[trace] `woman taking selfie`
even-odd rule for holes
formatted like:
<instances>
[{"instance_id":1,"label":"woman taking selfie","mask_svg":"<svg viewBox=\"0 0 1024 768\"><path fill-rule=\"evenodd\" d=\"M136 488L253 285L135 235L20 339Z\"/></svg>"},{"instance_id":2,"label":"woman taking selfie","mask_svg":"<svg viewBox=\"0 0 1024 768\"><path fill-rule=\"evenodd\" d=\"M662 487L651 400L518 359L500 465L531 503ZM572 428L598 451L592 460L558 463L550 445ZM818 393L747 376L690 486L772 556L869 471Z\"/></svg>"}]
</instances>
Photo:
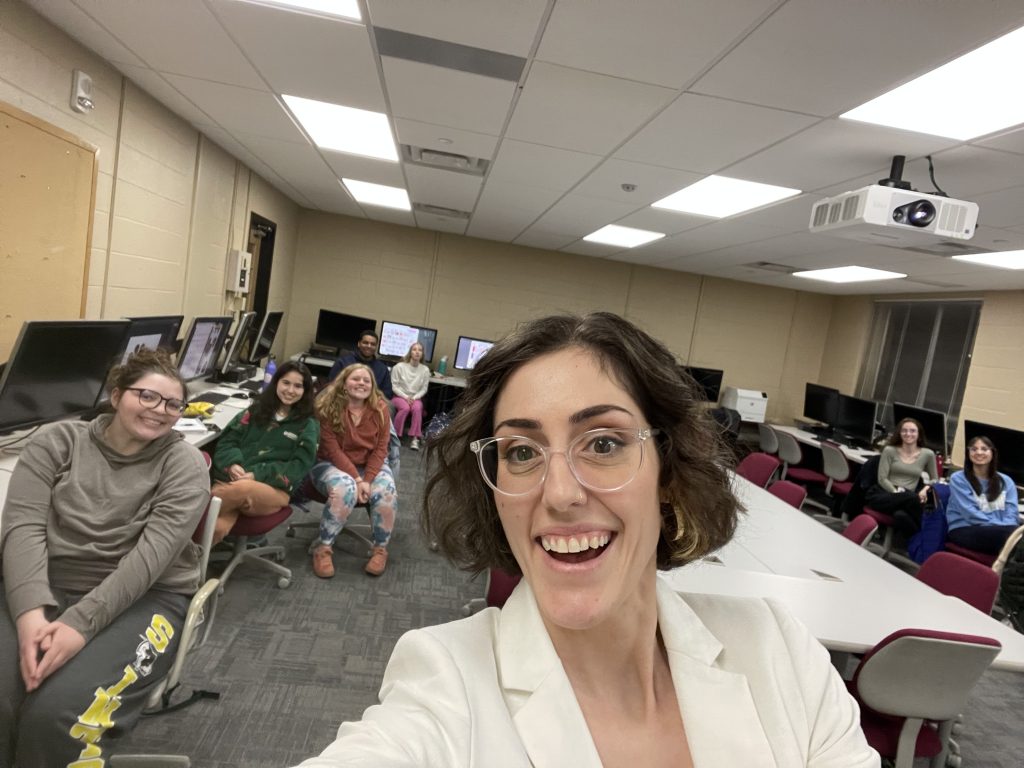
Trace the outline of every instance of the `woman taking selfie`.
<instances>
[{"instance_id":1,"label":"woman taking selfie","mask_svg":"<svg viewBox=\"0 0 1024 768\"><path fill-rule=\"evenodd\" d=\"M441 626L409 632L396 644L376 706L368 708L360 722L342 724L335 742L304 766L628 766L879 766L860 729L858 710L823 649L800 624L772 601L679 594L658 579L656 571L684 565L724 545L734 532L737 510L717 433L666 347L618 316L600 312L585 317L555 316L526 323L492 348L471 373L459 413L437 442L438 468L428 481L424 526L450 560L474 573L495 567L524 577L504 607Z\"/></svg>"},{"instance_id":2,"label":"woman taking selfie","mask_svg":"<svg viewBox=\"0 0 1024 768\"><path fill-rule=\"evenodd\" d=\"M948 528L947 539L958 546L997 556L1009 537L1018 526L1018 495L1016 486L1012 479L998 471L998 452L992 440L984 436L978 436L969 440L964 470L954 473L950 479L950 494L946 509Z\"/></svg>"},{"instance_id":3,"label":"woman taking selfie","mask_svg":"<svg viewBox=\"0 0 1024 768\"><path fill-rule=\"evenodd\" d=\"M0 766L102 765L110 740L129 731L137 721L150 690L170 669L190 599L199 585L198 547L189 540L209 499L208 473L201 453L172 430L185 407L186 384L165 354L142 349L112 370L107 380L113 412L90 421L63 421L44 427L23 449L11 478L2 518L3 608L0 612Z\"/></svg>"}]
</instances>

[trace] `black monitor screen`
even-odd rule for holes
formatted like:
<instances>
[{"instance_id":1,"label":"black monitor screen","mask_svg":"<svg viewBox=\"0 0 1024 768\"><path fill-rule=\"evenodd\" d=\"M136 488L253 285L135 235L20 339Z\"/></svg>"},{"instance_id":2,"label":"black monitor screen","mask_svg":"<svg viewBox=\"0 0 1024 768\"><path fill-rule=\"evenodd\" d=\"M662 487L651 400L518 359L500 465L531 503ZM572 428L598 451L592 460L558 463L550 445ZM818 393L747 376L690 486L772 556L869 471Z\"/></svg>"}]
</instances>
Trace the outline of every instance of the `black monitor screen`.
<instances>
[{"instance_id":1,"label":"black monitor screen","mask_svg":"<svg viewBox=\"0 0 1024 768\"><path fill-rule=\"evenodd\" d=\"M681 366L682 370L684 371L695 380L703 394L703 400L707 402L717 403L719 398L724 375L724 371L716 369L712 369L690 366Z\"/></svg>"},{"instance_id":2,"label":"black monitor screen","mask_svg":"<svg viewBox=\"0 0 1024 768\"><path fill-rule=\"evenodd\" d=\"M805 386L805 394L803 414L806 418L815 420L830 425L834 425L836 421L840 392L835 389L808 382Z\"/></svg>"},{"instance_id":3,"label":"black monitor screen","mask_svg":"<svg viewBox=\"0 0 1024 768\"><path fill-rule=\"evenodd\" d=\"M354 350L363 330L376 330L376 320L367 318L340 313L320 308L317 325L315 340L315 344L342 350Z\"/></svg>"},{"instance_id":4,"label":"black monitor screen","mask_svg":"<svg viewBox=\"0 0 1024 768\"><path fill-rule=\"evenodd\" d=\"M948 448L946 428L947 415L942 412L901 403L894 401L893 406L894 424L898 425L904 418L912 418L920 423L924 434L924 444L935 452L944 456L948 454Z\"/></svg>"},{"instance_id":5,"label":"black monitor screen","mask_svg":"<svg viewBox=\"0 0 1024 768\"><path fill-rule=\"evenodd\" d=\"M227 353L221 366L220 370L225 374L235 366L238 360L243 343L249 338L249 333L256 316L255 312L249 311L241 314L236 323L229 343L227 347Z\"/></svg>"},{"instance_id":6,"label":"black monitor screen","mask_svg":"<svg viewBox=\"0 0 1024 768\"><path fill-rule=\"evenodd\" d=\"M129 318L131 322L125 347L119 359L122 364L127 360L128 355L140 348L163 349L172 353L176 351L177 339L183 320L182 314L173 316L157 316Z\"/></svg>"},{"instance_id":7,"label":"black monitor screen","mask_svg":"<svg viewBox=\"0 0 1024 768\"><path fill-rule=\"evenodd\" d=\"M249 336L252 340L250 344L249 362L258 365L263 358L267 358L270 354L284 314L282 311L267 312L254 335Z\"/></svg>"},{"instance_id":8,"label":"black monitor screen","mask_svg":"<svg viewBox=\"0 0 1024 768\"><path fill-rule=\"evenodd\" d=\"M480 358L493 346L494 342L462 336L459 336L458 341L454 369L468 371L473 369Z\"/></svg>"},{"instance_id":9,"label":"black monitor screen","mask_svg":"<svg viewBox=\"0 0 1024 768\"><path fill-rule=\"evenodd\" d=\"M437 333L436 329L401 324L389 321L383 321L381 325L379 351L381 355L401 358L405 356L413 343L419 342L423 347L423 362L428 363L432 361Z\"/></svg>"},{"instance_id":10,"label":"black monitor screen","mask_svg":"<svg viewBox=\"0 0 1024 768\"><path fill-rule=\"evenodd\" d=\"M75 321L40 321L24 323L0 380L0 431L8 431L80 414L93 408L101 394L108 369L121 355L130 324L128 320L94 321L79 320Z\"/></svg>"},{"instance_id":11,"label":"black monitor screen","mask_svg":"<svg viewBox=\"0 0 1024 768\"><path fill-rule=\"evenodd\" d=\"M1004 427L1000 427L983 423L965 420L964 424L965 450L969 447L971 441L976 437L983 436L989 438L995 446L998 454L998 470L1009 476L1016 485L1024 485L1024 432Z\"/></svg>"},{"instance_id":12,"label":"black monitor screen","mask_svg":"<svg viewBox=\"0 0 1024 768\"><path fill-rule=\"evenodd\" d=\"M840 394L838 398L838 404L834 429L838 434L861 442L865 444L870 444L873 437L876 418L876 402Z\"/></svg>"},{"instance_id":13,"label":"black monitor screen","mask_svg":"<svg viewBox=\"0 0 1024 768\"><path fill-rule=\"evenodd\" d=\"M178 369L187 381L207 377L215 370L218 359L231 325L232 318L228 316L197 317L193 321L178 358Z\"/></svg>"}]
</instances>

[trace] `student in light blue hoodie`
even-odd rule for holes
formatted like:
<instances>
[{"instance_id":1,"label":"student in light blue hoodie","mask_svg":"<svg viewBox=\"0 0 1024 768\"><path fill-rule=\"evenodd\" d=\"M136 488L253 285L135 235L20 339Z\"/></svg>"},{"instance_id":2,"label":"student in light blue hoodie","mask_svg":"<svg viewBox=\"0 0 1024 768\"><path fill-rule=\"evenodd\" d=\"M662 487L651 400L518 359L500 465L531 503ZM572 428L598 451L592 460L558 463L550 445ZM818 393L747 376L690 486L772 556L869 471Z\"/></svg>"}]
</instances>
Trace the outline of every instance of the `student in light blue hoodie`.
<instances>
[{"instance_id":1,"label":"student in light blue hoodie","mask_svg":"<svg viewBox=\"0 0 1024 768\"><path fill-rule=\"evenodd\" d=\"M1018 524L1018 497L1016 485L1008 476L998 471L998 452L992 440L984 436L975 436L968 444L965 469L954 473L950 480L950 496L946 511L948 527L947 539L956 545L996 556Z\"/></svg>"}]
</instances>

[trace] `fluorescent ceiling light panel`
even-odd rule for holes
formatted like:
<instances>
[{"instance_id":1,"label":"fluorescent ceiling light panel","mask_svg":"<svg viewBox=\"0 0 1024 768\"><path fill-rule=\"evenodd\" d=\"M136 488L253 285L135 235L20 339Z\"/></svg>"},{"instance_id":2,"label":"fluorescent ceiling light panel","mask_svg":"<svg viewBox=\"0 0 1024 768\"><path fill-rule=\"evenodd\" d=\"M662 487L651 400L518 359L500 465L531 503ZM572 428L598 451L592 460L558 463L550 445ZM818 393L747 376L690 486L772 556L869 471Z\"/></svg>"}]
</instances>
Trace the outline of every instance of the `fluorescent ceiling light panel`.
<instances>
[{"instance_id":1,"label":"fluorescent ceiling light panel","mask_svg":"<svg viewBox=\"0 0 1024 768\"><path fill-rule=\"evenodd\" d=\"M357 0L246 0L259 4L311 12L320 15L337 17L361 22L361 14Z\"/></svg>"},{"instance_id":2,"label":"fluorescent ceiling light panel","mask_svg":"<svg viewBox=\"0 0 1024 768\"><path fill-rule=\"evenodd\" d=\"M1014 250L1016 251L995 252L952 256L956 260L974 263L991 267L1014 270L1024 269L1024 250Z\"/></svg>"},{"instance_id":3,"label":"fluorescent ceiling light panel","mask_svg":"<svg viewBox=\"0 0 1024 768\"><path fill-rule=\"evenodd\" d=\"M1024 26L841 115L845 118L960 140L967 140L1024 122L1024 102L1016 85L1024 68Z\"/></svg>"},{"instance_id":4,"label":"fluorescent ceiling light panel","mask_svg":"<svg viewBox=\"0 0 1024 768\"><path fill-rule=\"evenodd\" d=\"M862 282L906 278L907 274L856 266L841 267L795 272L793 276L809 279L838 283Z\"/></svg>"},{"instance_id":5,"label":"fluorescent ceiling light panel","mask_svg":"<svg viewBox=\"0 0 1024 768\"><path fill-rule=\"evenodd\" d=\"M399 160L386 114L365 110L289 95L282 95L284 100L294 115L319 148L395 162Z\"/></svg>"},{"instance_id":6,"label":"fluorescent ceiling light panel","mask_svg":"<svg viewBox=\"0 0 1024 768\"><path fill-rule=\"evenodd\" d=\"M631 248L636 247L666 237L663 233L615 225L608 225L584 237L582 240L616 246Z\"/></svg>"},{"instance_id":7,"label":"fluorescent ceiling light panel","mask_svg":"<svg viewBox=\"0 0 1024 768\"><path fill-rule=\"evenodd\" d=\"M351 179L343 178L343 184L350 193L359 203L403 210L411 210L411 204L407 193L405 189Z\"/></svg>"},{"instance_id":8,"label":"fluorescent ceiling light panel","mask_svg":"<svg viewBox=\"0 0 1024 768\"><path fill-rule=\"evenodd\" d=\"M800 190L721 176L711 175L654 203L650 207L717 218L721 218L764 206L800 194Z\"/></svg>"}]
</instances>

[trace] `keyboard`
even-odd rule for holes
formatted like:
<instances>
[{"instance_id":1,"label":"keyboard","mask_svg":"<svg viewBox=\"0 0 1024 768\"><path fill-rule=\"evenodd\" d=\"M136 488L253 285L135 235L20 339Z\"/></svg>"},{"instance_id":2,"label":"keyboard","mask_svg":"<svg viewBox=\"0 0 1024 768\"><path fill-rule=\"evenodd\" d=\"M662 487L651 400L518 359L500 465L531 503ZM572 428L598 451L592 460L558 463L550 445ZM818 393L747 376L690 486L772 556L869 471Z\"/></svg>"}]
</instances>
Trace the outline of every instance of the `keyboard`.
<instances>
[{"instance_id":1,"label":"keyboard","mask_svg":"<svg viewBox=\"0 0 1024 768\"><path fill-rule=\"evenodd\" d=\"M248 380L237 385L239 389L242 389L251 392L259 392L263 384L263 380Z\"/></svg>"},{"instance_id":2,"label":"keyboard","mask_svg":"<svg viewBox=\"0 0 1024 768\"><path fill-rule=\"evenodd\" d=\"M189 399L188 403L201 402L216 404L220 403L232 397L232 395L213 391L207 391L199 394Z\"/></svg>"}]
</instances>

